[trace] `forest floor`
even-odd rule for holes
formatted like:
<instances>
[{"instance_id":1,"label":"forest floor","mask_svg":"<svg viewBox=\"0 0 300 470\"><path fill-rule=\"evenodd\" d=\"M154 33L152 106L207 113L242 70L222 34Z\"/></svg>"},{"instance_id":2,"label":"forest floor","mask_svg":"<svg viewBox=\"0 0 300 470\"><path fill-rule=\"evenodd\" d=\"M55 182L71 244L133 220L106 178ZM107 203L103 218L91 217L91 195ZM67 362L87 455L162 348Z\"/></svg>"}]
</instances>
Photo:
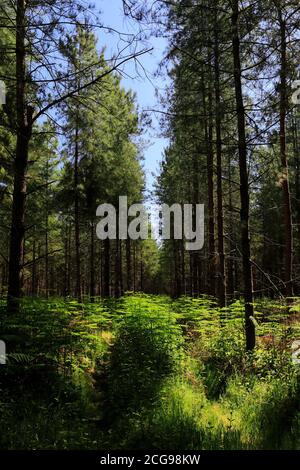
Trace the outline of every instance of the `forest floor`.
<instances>
[{"instance_id":1,"label":"forest floor","mask_svg":"<svg viewBox=\"0 0 300 470\"><path fill-rule=\"evenodd\" d=\"M226 309L219 309L214 300L206 297L196 299L185 297L175 300L162 296L152 296L140 294L82 304L72 300L52 299L24 299L21 316L12 318L6 315L4 300L0 306L0 338L8 344L7 364L0 366L0 403L1 449L185 449L197 450L214 449L300 449L300 366L292 361L291 345L295 339L300 339L300 299L295 299L288 309L282 302L262 299L255 303L257 346L253 353L245 353L243 306L239 300Z\"/></svg>"}]
</instances>

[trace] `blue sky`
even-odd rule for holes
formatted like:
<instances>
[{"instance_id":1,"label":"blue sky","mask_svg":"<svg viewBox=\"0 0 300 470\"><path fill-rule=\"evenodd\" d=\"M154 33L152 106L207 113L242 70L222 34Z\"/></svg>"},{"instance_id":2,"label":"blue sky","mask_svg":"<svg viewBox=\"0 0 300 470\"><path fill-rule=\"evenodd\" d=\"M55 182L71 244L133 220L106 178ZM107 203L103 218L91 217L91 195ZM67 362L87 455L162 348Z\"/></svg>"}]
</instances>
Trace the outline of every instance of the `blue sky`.
<instances>
[{"instance_id":1,"label":"blue sky","mask_svg":"<svg viewBox=\"0 0 300 470\"><path fill-rule=\"evenodd\" d=\"M154 78L153 75L157 69L159 63L167 46L165 38L150 38L150 44L154 51L141 57L142 67L145 69L146 73L140 68L138 74L132 63L125 66L124 71L128 76L123 77L122 84L125 88L133 90L137 96L137 101L140 111L144 109L159 109L160 106L156 97L156 89L162 94L164 87L167 82L167 78ZM152 113L154 128L148 131L144 137L149 143L144 150L144 154L145 160L144 164L147 180L147 189L151 189L154 179L152 175L153 172L157 173L163 150L167 143L166 139L159 137L160 130L155 114ZM122 5L122 0L94 0L97 11L101 10L100 19L103 24L123 33L135 33L137 29L136 23L124 17ZM99 30L99 47L106 47L106 58L111 57L120 47L124 47L117 34L111 34L103 30Z\"/></svg>"}]
</instances>

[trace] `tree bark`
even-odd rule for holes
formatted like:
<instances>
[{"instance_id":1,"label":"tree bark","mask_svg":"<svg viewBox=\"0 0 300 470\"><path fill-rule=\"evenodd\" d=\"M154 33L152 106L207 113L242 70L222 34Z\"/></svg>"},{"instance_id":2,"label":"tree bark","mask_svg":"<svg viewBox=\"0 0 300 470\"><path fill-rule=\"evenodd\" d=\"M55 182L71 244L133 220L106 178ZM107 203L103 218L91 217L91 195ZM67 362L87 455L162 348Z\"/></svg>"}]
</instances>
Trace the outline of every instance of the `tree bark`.
<instances>
[{"instance_id":1,"label":"tree bark","mask_svg":"<svg viewBox=\"0 0 300 470\"><path fill-rule=\"evenodd\" d=\"M249 191L247 161L247 151L245 121L245 112L243 98L241 75L240 47L239 26L239 0L234 0L232 12L232 41L234 68L234 78L236 102L237 114L238 136L239 163L240 179L240 187L241 209L240 213L241 233L241 245L243 265L244 296L245 304L245 322L246 344L247 350L253 350L255 346L255 327L251 317L253 317L253 291L252 278L251 255L249 225Z\"/></svg>"},{"instance_id":2,"label":"tree bark","mask_svg":"<svg viewBox=\"0 0 300 470\"><path fill-rule=\"evenodd\" d=\"M22 272L25 230L25 210L27 186L26 181L26 177L28 162L28 153L29 143L32 132L32 121L33 109L26 105L26 57L25 42L26 20L25 16L26 6L25 0L18 0L16 8L16 107L17 133L16 152L14 164L14 182L10 239L9 258L9 270L7 307L9 312L18 313L20 308L20 301L22 290Z\"/></svg>"},{"instance_id":3,"label":"tree bark","mask_svg":"<svg viewBox=\"0 0 300 470\"><path fill-rule=\"evenodd\" d=\"M136 245L134 242L133 247L133 291L136 292L136 268L137 270L136 261Z\"/></svg>"},{"instance_id":4,"label":"tree bark","mask_svg":"<svg viewBox=\"0 0 300 470\"><path fill-rule=\"evenodd\" d=\"M234 259L235 247L235 241L233 213L232 194L232 186L231 163L231 159L229 155L228 162L228 187L229 199L228 203L229 221L229 225L233 231L229 235L229 257L227 254L227 295L230 301L234 299L234 289L235 267Z\"/></svg>"},{"instance_id":5,"label":"tree bark","mask_svg":"<svg viewBox=\"0 0 300 470\"><path fill-rule=\"evenodd\" d=\"M143 292L144 284L144 275L143 258L143 248L141 243L140 248L140 292Z\"/></svg>"},{"instance_id":6,"label":"tree bark","mask_svg":"<svg viewBox=\"0 0 300 470\"><path fill-rule=\"evenodd\" d=\"M35 228L34 226L33 241L32 260L32 269L31 288L31 296L35 296L36 294L36 245L35 232Z\"/></svg>"},{"instance_id":7,"label":"tree bark","mask_svg":"<svg viewBox=\"0 0 300 470\"><path fill-rule=\"evenodd\" d=\"M225 265L224 242L224 232L223 209L223 199L222 176L222 152L221 129L221 115L220 84L219 55L219 48L218 25L216 22L215 33L214 56L215 86L215 96L216 130L216 146L217 168L217 209L218 243L218 293L219 305L224 308L226 304L226 286ZM217 21L217 16L214 20Z\"/></svg>"},{"instance_id":8,"label":"tree bark","mask_svg":"<svg viewBox=\"0 0 300 470\"><path fill-rule=\"evenodd\" d=\"M46 184L47 182L46 191L46 204L45 225L45 295L48 300L49 294L49 238L48 234L49 228L49 192L48 188L49 176L49 160L47 160L46 173Z\"/></svg>"},{"instance_id":9,"label":"tree bark","mask_svg":"<svg viewBox=\"0 0 300 470\"><path fill-rule=\"evenodd\" d=\"M130 238L127 238L126 243L126 258L127 278L127 291L131 291L133 290L132 281L132 273L131 254L131 243Z\"/></svg>"},{"instance_id":10,"label":"tree bark","mask_svg":"<svg viewBox=\"0 0 300 470\"><path fill-rule=\"evenodd\" d=\"M280 150L282 170L282 182L283 200L284 216L285 238L285 292L287 296L293 296L292 275L292 256L293 244L292 221L291 201L289 183L289 173L286 149L286 126L287 104L287 40L286 23L282 15L282 10L278 8L278 16L280 27L280 80Z\"/></svg>"},{"instance_id":11,"label":"tree bark","mask_svg":"<svg viewBox=\"0 0 300 470\"><path fill-rule=\"evenodd\" d=\"M103 281L103 296L105 297L109 297L110 295L110 242L109 238L108 238L104 240L104 260Z\"/></svg>"},{"instance_id":12,"label":"tree bark","mask_svg":"<svg viewBox=\"0 0 300 470\"><path fill-rule=\"evenodd\" d=\"M205 130L205 135L207 158L207 179L208 201L208 252L208 291L210 295L215 296L215 267L214 263L215 257L215 241L214 204L214 194L213 167L214 163L213 140L213 130L212 107L212 93L209 84L208 99L209 108L208 119L208 126L204 122ZM203 110L205 117L207 114L207 110L204 83L204 76L202 81L203 95Z\"/></svg>"},{"instance_id":13,"label":"tree bark","mask_svg":"<svg viewBox=\"0 0 300 470\"><path fill-rule=\"evenodd\" d=\"M91 221L90 230L91 228L90 249L90 298L92 303L94 303L95 299L96 292L95 277L95 266L94 262L95 254L95 227L93 221Z\"/></svg>"},{"instance_id":14,"label":"tree bark","mask_svg":"<svg viewBox=\"0 0 300 470\"><path fill-rule=\"evenodd\" d=\"M82 301L81 278L81 261L80 238L80 224L79 201L79 156L78 137L79 133L78 124L78 118L76 119L75 138L75 151L74 174L74 199L75 197L74 206L75 235L75 245L76 267L76 285L75 294L78 301L80 302Z\"/></svg>"}]
</instances>

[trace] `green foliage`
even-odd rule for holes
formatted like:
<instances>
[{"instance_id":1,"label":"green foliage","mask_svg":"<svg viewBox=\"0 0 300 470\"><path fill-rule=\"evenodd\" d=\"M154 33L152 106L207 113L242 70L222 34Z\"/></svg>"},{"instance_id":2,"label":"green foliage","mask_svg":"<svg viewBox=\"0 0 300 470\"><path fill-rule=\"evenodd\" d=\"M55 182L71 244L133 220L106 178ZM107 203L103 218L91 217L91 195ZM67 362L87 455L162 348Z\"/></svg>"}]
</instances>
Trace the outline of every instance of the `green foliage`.
<instances>
[{"instance_id":1,"label":"green foliage","mask_svg":"<svg viewBox=\"0 0 300 470\"><path fill-rule=\"evenodd\" d=\"M178 368L181 355L182 340L180 329L176 322L176 317L172 315L167 305L151 296L138 296L136 297L126 297L122 304L123 315L117 326L116 337L111 351L108 370L107 408L110 414L118 416L129 411L133 412L137 411L143 406L150 406L157 398L161 383L164 378L175 372Z\"/></svg>"},{"instance_id":2,"label":"green foliage","mask_svg":"<svg viewBox=\"0 0 300 470\"><path fill-rule=\"evenodd\" d=\"M4 449L94 449L98 448L181 449L300 449L300 378L298 366L292 364L290 344L298 334L298 298L290 307L290 317L279 302L260 301L256 308L259 336L257 349L251 354L244 352L243 305L237 301L226 309L217 308L214 300L207 297L196 299L185 297L175 300L162 296L140 295L128 295L119 299L96 299L95 303L80 304L76 301L23 299L21 316L6 316L4 302L0 304L0 337L7 341L8 365L0 367L0 425L7 431L1 434L0 447Z\"/></svg>"}]
</instances>

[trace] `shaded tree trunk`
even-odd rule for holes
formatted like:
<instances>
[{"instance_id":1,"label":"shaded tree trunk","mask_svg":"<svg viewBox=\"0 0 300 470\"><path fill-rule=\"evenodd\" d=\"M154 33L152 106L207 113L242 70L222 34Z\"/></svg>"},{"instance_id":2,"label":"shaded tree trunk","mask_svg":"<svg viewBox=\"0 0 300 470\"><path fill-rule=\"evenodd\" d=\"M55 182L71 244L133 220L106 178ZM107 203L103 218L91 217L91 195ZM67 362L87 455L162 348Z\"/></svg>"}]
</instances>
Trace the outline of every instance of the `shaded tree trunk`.
<instances>
[{"instance_id":1,"label":"shaded tree trunk","mask_svg":"<svg viewBox=\"0 0 300 470\"><path fill-rule=\"evenodd\" d=\"M209 109L208 118L208 129L205 122L205 135L207 158L207 179L208 201L208 252L208 291L210 295L215 296L215 267L214 263L215 257L215 241L214 206L214 187L213 174L214 170L213 167L214 163L213 140L213 130L212 107L212 93L209 85L208 98ZM204 91L204 80L202 81L203 93L203 107L204 115L207 116L207 112L206 99Z\"/></svg>"},{"instance_id":2,"label":"shaded tree trunk","mask_svg":"<svg viewBox=\"0 0 300 470\"><path fill-rule=\"evenodd\" d=\"M132 291L133 290L132 281L132 273L131 254L131 243L130 238L127 238L126 243L126 259L127 279L127 289L128 291Z\"/></svg>"},{"instance_id":3,"label":"shaded tree trunk","mask_svg":"<svg viewBox=\"0 0 300 470\"><path fill-rule=\"evenodd\" d=\"M235 265L234 261L235 245L235 235L232 231L229 235L229 254L227 257L227 294L230 300L234 300L234 281L235 273L234 275ZM228 161L228 185L229 199L228 203L229 221L229 225L233 231L234 223L233 216L232 191L232 185L231 166L230 155Z\"/></svg>"},{"instance_id":4,"label":"shaded tree trunk","mask_svg":"<svg viewBox=\"0 0 300 470\"><path fill-rule=\"evenodd\" d=\"M298 251L300 247L300 165L299 144L298 121L297 117L294 117L293 124L293 147L294 151L295 171L295 201L296 205L295 209L295 213L297 220L296 226L297 228L297 239ZM297 290L296 295L299 295L299 283L297 283Z\"/></svg>"},{"instance_id":5,"label":"shaded tree trunk","mask_svg":"<svg viewBox=\"0 0 300 470\"><path fill-rule=\"evenodd\" d=\"M105 297L109 297L110 295L110 242L109 238L108 238L104 240L104 259L103 280L103 296Z\"/></svg>"},{"instance_id":6,"label":"shaded tree trunk","mask_svg":"<svg viewBox=\"0 0 300 470\"><path fill-rule=\"evenodd\" d=\"M76 268L76 283L75 294L78 301L80 302L82 301L81 278L81 267L80 232L80 224L79 201L79 157L78 136L79 132L78 125L78 118L76 119L75 138L75 151L74 174L74 191L75 195L74 208L75 232L75 246Z\"/></svg>"},{"instance_id":7,"label":"shaded tree trunk","mask_svg":"<svg viewBox=\"0 0 300 470\"><path fill-rule=\"evenodd\" d=\"M136 244L133 244L133 289L135 293L136 291Z\"/></svg>"},{"instance_id":8,"label":"shaded tree trunk","mask_svg":"<svg viewBox=\"0 0 300 470\"><path fill-rule=\"evenodd\" d=\"M226 288L225 265L224 242L224 232L223 209L223 199L222 176L222 152L221 129L221 115L220 84L219 55L219 47L218 26L216 23L215 34L214 61L215 79L215 91L216 135L216 146L217 168L217 213L218 247L218 297L220 306L223 307L226 305ZM217 21L216 17L215 21Z\"/></svg>"},{"instance_id":9,"label":"shaded tree trunk","mask_svg":"<svg viewBox=\"0 0 300 470\"><path fill-rule=\"evenodd\" d=\"M287 38L286 23L282 16L282 10L278 9L278 16L280 27L280 80L280 149L282 172L282 182L283 198L284 216L285 238L285 291L287 296L293 296L292 275L292 249L293 242L292 221L291 201L289 183L289 173L286 149L286 126L287 104Z\"/></svg>"},{"instance_id":10,"label":"shaded tree trunk","mask_svg":"<svg viewBox=\"0 0 300 470\"><path fill-rule=\"evenodd\" d=\"M176 298L180 297L181 293L181 279L180 275L179 258L179 252L176 241L174 238L172 241L172 245L174 261L174 290L173 294L175 298Z\"/></svg>"},{"instance_id":11,"label":"shaded tree trunk","mask_svg":"<svg viewBox=\"0 0 300 470\"><path fill-rule=\"evenodd\" d=\"M96 291L95 278L95 267L94 263L95 253L95 227L93 221L91 221L90 230L91 228L90 241L90 297L92 304L95 300Z\"/></svg>"},{"instance_id":12,"label":"shaded tree trunk","mask_svg":"<svg viewBox=\"0 0 300 470\"><path fill-rule=\"evenodd\" d=\"M46 176L46 184L47 182L46 191L46 204L45 225L45 295L48 300L49 294L49 239L48 235L49 225L49 214L48 201L49 193L48 189L49 175L49 162L47 159Z\"/></svg>"},{"instance_id":13,"label":"shaded tree trunk","mask_svg":"<svg viewBox=\"0 0 300 470\"><path fill-rule=\"evenodd\" d=\"M18 0L16 7L16 107L17 133L16 152L14 164L14 181L11 226L9 256L9 266L8 295L7 304L9 312L15 313L19 312L22 287L22 271L25 228L25 210L27 186L26 181L26 177L28 162L28 153L29 143L32 132L32 121L33 109L26 105L25 89L26 71L26 64L25 35L26 21L25 16L26 4L26 0Z\"/></svg>"},{"instance_id":14,"label":"shaded tree trunk","mask_svg":"<svg viewBox=\"0 0 300 470\"><path fill-rule=\"evenodd\" d=\"M239 165L240 177L240 187L241 209L240 213L241 231L241 244L243 267L244 294L245 306L245 322L246 344L247 350L253 350L255 346L255 327L251 317L253 317L253 294L252 275L250 242L249 223L249 192L247 162L247 150L245 124L245 113L242 88L241 75L240 47L239 26L239 0L234 0L232 12L232 40L234 67L234 78L236 102L237 114L238 136Z\"/></svg>"},{"instance_id":15,"label":"shaded tree trunk","mask_svg":"<svg viewBox=\"0 0 300 470\"><path fill-rule=\"evenodd\" d=\"M31 289L31 295L34 296L36 295L36 244L35 233L35 229L34 227L33 240L32 261L32 270Z\"/></svg>"},{"instance_id":16,"label":"shaded tree trunk","mask_svg":"<svg viewBox=\"0 0 300 470\"><path fill-rule=\"evenodd\" d=\"M184 240L181 240L180 243L181 261L181 276L182 282L181 280L182 290L182 294L186 295L186 284L185 265L185 251Z\"/></svg>"},{"instance_id":17,"label":"shaded tree trunk","mask_svg":"<svg viewBox=\"0 0 300 470\"><path fill-rule=\"evenodd\" d=\"M120 289L120 294L123 295L124 295L124 291L123 274L123 255L122 244L122 240L119 240L119 271Z\"/></svg>"},{"instance_id":18,"label":"shaded tree trunk","mask_svg":"<svg viewBox=\"0 0 300 470\"><path fill-rule=\"evenodd\" d=\"M143 257L143 248L141 243L140 248L140 291L143 292L144 284L144 274Z\"/></svg>"}]
</instances>

